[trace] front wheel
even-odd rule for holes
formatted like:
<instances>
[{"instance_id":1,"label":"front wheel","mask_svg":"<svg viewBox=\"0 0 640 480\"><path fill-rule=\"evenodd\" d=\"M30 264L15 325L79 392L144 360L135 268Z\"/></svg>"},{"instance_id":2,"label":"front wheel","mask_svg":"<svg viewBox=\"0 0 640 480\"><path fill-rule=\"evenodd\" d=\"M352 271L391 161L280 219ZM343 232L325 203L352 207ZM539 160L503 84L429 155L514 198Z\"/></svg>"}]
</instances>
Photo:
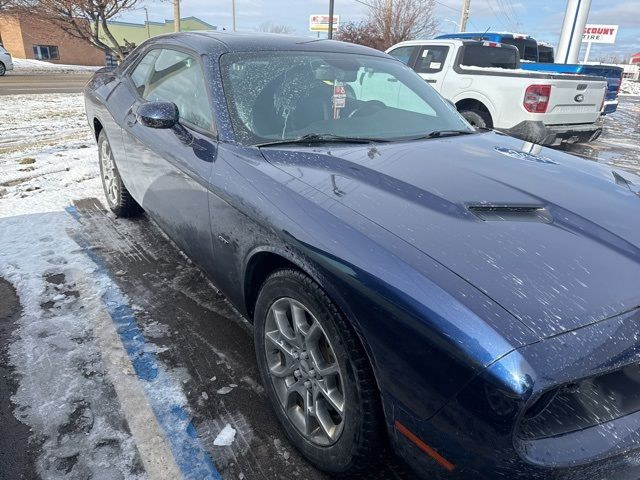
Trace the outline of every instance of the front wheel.
<instances>
[{"instance_id":1,"label":"front wheel","mask_svg":"<svg viewBox=\"0 0 640 480\"><path fill-rule=\"evenodd\" d=\"M111 146L103 129L98 136L98 147L100 170L103 187L105 195L109 207L118 217L133 217L140 213L142 209L129 193L122 181L115 162Z\"/></svg>"},{"instance_id":2,"label":"front wheel","mask_svg":"<svg viewBox=\"0 0 640 480\"><path fill-rule=\"evenodd\" d=\"M4 76L6 72L6 65L5 67L4 63L0 62L0 76Z\"/></svg>"},{"instance_id":3,"label":"front wheel","mask_svg":"<svg viewBox=\"0 0 640 480\"><path fill-rule=\"evenodd\" d=\"M263 383L275 412L287 435L296 448L319 469L339 475L353 475L374 469L384 446L383 414L371 367L356 334L321 288L307 276L295 270L285 269L272 274L264 283L258 297L254 319L255 344L258 364Z\"/></svg>"}]
</instances>

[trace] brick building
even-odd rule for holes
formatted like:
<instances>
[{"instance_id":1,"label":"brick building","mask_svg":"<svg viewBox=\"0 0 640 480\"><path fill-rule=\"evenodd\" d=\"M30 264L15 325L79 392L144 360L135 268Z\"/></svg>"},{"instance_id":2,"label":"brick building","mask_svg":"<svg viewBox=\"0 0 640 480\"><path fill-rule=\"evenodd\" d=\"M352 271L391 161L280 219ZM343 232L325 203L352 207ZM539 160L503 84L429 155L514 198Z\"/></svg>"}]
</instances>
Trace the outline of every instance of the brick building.
<instances>
[{"instance_id":1,"label":"brick building","mask_svg":"<svg viewBox=\"0 0 640 480\"><path fill-rule=\"evenodd\" d=\"M53 23L25 15L15 15L1 14L0 19L0 42L9 53L15 58L44 60L53 63L77 65L89 65L98 66L105 65L105 52L85 42L70 35Z\"/></svg>"}]
</instances>

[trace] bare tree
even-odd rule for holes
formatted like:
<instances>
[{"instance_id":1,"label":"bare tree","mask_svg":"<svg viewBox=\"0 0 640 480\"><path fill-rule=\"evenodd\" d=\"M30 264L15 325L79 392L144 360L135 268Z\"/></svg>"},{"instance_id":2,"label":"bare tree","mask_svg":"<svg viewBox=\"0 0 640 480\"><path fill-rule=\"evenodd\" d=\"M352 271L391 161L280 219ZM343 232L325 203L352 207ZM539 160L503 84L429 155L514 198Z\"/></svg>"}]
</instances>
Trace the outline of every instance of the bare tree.
<instances>
[{"instance_id":1,"label":"bare tree","mask_svg":"<svg viewBox=\"0 0 640 480\"><path fill-rule=\"evenodd\" d=\"M371 0L369 19L373 24L381 26L383 42L387 48L396 43L407 40L418 38L425 38L435 35L437 24L434 14L435 0Z\"/></svg>"},{"instance_id":2,"label":"bare tree","mask_svg":"<svg viewBox=\"0 0 640 480\"><path fill-rule=\"evenodd\" d=\"M353 43L366 46L380 50L385 50L383 39L378 28L374 27L372 23L368 21L363 21L361 22L351 22L341 25L339 30L334 37L337 40Z\"/></svg>"},{"instance_id":3,"label":"bare tree","mask_svg":"<svg viewBox=\"0 0 640 480\"><path fill-rule=\"evenodd\" d=\"M369 7L369 12L366 20L356 24L348 24L341 28L336 37L337 39L359 43L383 50L399 42L417 38L427 38L432 36L436 33L438 24L434 16L435 0L370 0L366 3ZM361 38L361 42L352 40L349 37Z\"/></svg>"},{"instance_id":4,"label":"bare tree","mask_svg":"<svg viewBox=\"0 0 640 480\"><path fill-rule=\"evenodd\" d=\"M289 34L294 33L295 29L289 26L285 25L275 24L266 20L255 29L260 32L272 33L285 34Z\"/></svg>"},{"instance_id":5,"label":"bare tree","mask_svg":"<svg viewBox=\"0 0 640 480\"><path fill-rule=\"evenodd\" d=\"M119 44L117 40L109 30L108 21L117 15L135 8L139 0L15 0L18 4L18 10L41 19L52 22L68 34L84 41L104 51L110 51L120 60L124 59L126 52L126 48Z\"/></svg>"},{"instance_id":6,"label":"bare tree","mask_svg":"<svg viewBox=\"0 0 640 480\"><path fill-rule=\"evenodd\" d=\"M14 0L0 0L0 12L8 12L12 10L15 5L15 4Z\"/></svg>"}]
</instances>

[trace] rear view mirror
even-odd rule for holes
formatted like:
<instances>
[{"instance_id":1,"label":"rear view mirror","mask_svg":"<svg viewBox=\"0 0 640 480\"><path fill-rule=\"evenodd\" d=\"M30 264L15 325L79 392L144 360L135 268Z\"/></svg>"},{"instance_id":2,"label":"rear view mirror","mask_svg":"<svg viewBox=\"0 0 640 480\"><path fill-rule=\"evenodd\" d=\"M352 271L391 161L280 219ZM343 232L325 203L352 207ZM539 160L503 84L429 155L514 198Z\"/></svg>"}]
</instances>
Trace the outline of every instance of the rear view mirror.
<instances>
[{"instance_id":1,"label":"rear view mirror","mask_svg":"<svg viewBox=\"0 0 640 480\"><path fill-rule=\"evenodd\" d=\"M142 103L137 110L137 118L140 123L147 127L159 129L167 129L172 128L178 123L179 117L179 112L177 107L173 102L159 101Z\"/></svg>"}]
</instances>

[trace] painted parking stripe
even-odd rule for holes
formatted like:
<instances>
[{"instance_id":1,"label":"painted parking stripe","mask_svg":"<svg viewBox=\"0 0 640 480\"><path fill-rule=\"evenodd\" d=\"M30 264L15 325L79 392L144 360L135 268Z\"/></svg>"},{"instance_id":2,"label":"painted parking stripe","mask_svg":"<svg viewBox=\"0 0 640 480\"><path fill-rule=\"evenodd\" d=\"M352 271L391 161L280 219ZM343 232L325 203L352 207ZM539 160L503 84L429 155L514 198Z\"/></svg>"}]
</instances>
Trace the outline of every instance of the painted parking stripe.
<instances>
[{"instance_id":1,"label":"painted parking stripe","mask_svg":"<svg viewBox=\"0 0 640 480\"><path fill-rule=\"evenodd\" d=\"M210 480L223 480L208 452L201 443L191 419L178 400L182 395L182 388L174 383L161 364L157 360L152 348L150 348L124 295L114 282L103 259L86 238L79 234L72 236L74 240L97 266L98 273L107 276L111 281L105 289L102 299L115 325L116 329L158 422L162 428L168 441L177 465L185 479ZM75 206L70 206L65 209L74 218L80 222L81 215Z\"/></svg>"}]
</instances>

